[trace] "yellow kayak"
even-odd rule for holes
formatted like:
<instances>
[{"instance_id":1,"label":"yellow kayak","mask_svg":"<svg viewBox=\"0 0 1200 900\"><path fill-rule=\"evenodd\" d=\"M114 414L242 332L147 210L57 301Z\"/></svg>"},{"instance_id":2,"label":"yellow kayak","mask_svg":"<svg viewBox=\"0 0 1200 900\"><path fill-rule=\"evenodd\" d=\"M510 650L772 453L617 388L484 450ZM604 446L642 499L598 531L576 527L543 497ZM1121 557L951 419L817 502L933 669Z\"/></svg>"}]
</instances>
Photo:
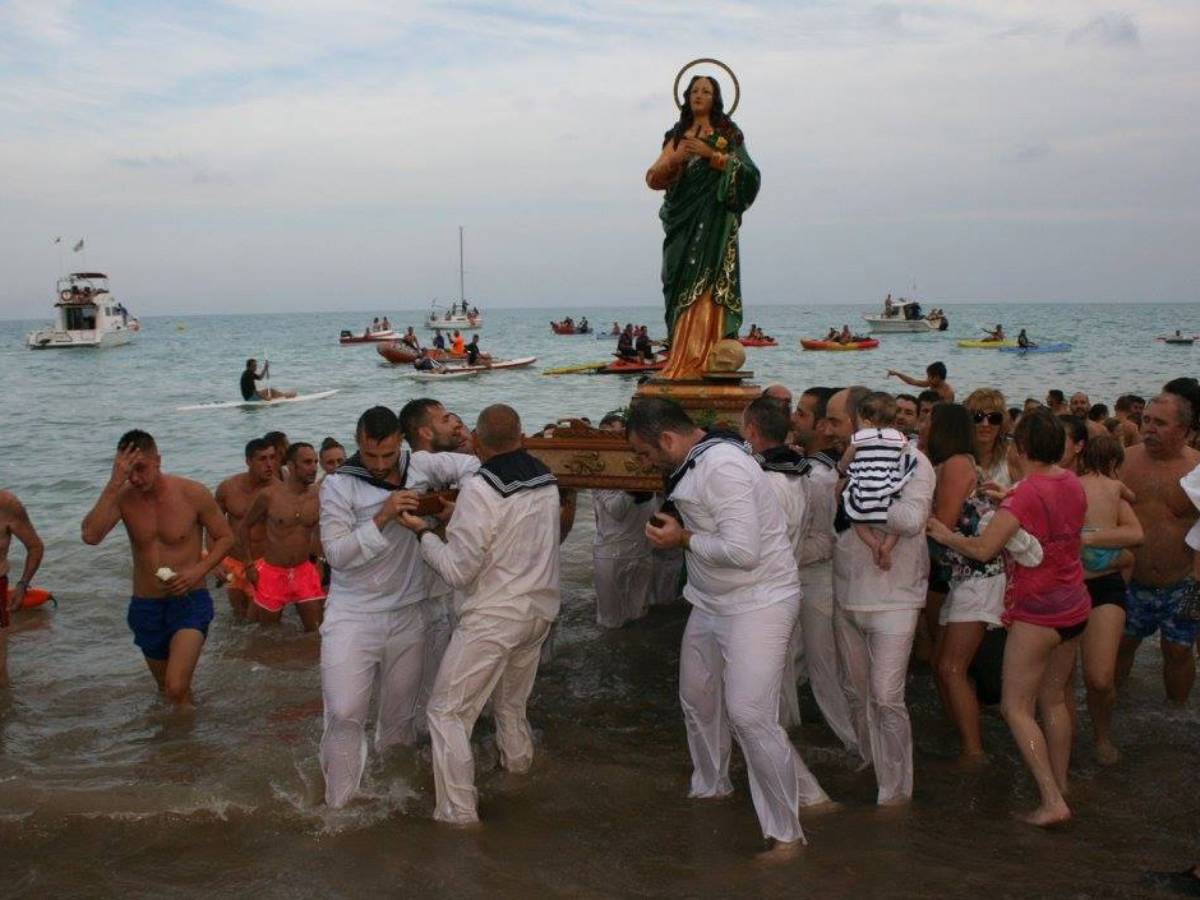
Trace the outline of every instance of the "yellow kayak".
<instances>
[{"instance_id":1,"label":"yellow kayak","mask_svg":"<svg viewBox=\"0 0 1200 900\"><path fill-rule=\"evenodd\" d=\"M602 361L561 367L544 369L542 374L551 376L569 374L593 374L608 365L608 361Z\"/></svg>"},{"instance_id":2,"label":"yellow kayak","mask_svg":"<svg viewBox=\"0 0 1200 900\"><path fill-rule=\"evenodd\" d=\"M956 343L958 347L970 349L991 349L1010 348L1018 346L1016 340L1005 340L1001 341L995 340L974 339L970 340L961 340Z\"/></svg>"}]
</instances>

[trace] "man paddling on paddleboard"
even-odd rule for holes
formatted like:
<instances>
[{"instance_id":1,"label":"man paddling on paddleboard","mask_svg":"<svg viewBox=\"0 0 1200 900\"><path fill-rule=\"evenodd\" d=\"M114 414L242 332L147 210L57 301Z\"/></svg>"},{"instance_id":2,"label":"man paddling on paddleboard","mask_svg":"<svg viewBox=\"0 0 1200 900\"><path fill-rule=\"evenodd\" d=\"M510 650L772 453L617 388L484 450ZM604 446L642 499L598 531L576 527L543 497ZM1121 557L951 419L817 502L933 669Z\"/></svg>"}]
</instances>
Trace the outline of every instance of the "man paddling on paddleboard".
<instances>
[{"instance_id":1,"label":"man paddling on paddleboard","mask_svg":"<svg viewBox=\"0 0 1200 900\"><path fill-rule=\"evenodd\" d=\"M43 555L43 544L30 520L24 507L18 498L10 492L0 490L0 687L8 684L7 667L7 637L11 622L11 614L22 606L27 589L41 562ZM11 539L14 535L24 544L26 553L21 576L17 581L11 599L8 595L8 576L9 572L8 553Z\"/></svg>"},{"instance_id":2,"label":"man paddling on paddleboard","mask_svg":"<svg viewBox=\"0 0 1200 900\"><path fill-rule=\"evenodd\" d=\"M255 382L267 378L269 374L269 361L265 362L262 372L258 373L256 359L251 358L246 361L246 367L241 376L240 383L240 388L242 396L245 401L292 398L298 395L293 391L282 391L268 387L259 389Z\"/></svg>"}]
</instances>

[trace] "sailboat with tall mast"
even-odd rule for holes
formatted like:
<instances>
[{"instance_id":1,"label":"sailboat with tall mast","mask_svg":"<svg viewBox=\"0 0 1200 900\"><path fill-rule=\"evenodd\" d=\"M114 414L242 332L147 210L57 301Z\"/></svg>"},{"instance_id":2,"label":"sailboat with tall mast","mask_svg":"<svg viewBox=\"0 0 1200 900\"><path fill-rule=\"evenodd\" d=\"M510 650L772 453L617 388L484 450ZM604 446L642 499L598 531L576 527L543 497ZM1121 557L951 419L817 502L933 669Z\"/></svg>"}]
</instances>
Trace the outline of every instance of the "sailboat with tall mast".
<instances>
[{"instance_id":1,"label":"sailboat with tall mast","mask_svg":"<svg viewBox=\"0 0 1200 900\"><path fill-rule=\"evenodd\" d=\"M483 324L483 316L475 306L466 302L465 295L465 287L463 239L464 228L459 226L459 259L460 290L458 300L451 303L449 309L440 309L436 300L431 303L430 311L425 323L425 327L432 330L461 329L480 329Z\"/></svg>"}]
</instances>

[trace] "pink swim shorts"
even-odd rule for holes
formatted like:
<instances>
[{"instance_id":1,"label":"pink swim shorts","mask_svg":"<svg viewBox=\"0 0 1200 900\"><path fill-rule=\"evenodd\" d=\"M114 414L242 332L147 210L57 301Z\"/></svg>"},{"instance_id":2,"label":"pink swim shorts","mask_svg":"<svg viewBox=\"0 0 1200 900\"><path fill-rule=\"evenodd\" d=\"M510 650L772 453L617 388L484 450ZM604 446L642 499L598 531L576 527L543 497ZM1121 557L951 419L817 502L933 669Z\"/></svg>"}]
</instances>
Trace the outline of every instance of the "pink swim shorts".
<instances>
[{"instance_id":1,"label":"pink swim shorts","mask_svg":"<svg viewBox=\"0 0 1200 900\"><path fill-rule=\"evenodd\" d=\"M291 568L273 565L260 558L256 563L258 581L253 600L260 607L270 612L280 612L286 605L324 599L325 595L317 567L309 560Z\"/></svg>"}]
</instances>

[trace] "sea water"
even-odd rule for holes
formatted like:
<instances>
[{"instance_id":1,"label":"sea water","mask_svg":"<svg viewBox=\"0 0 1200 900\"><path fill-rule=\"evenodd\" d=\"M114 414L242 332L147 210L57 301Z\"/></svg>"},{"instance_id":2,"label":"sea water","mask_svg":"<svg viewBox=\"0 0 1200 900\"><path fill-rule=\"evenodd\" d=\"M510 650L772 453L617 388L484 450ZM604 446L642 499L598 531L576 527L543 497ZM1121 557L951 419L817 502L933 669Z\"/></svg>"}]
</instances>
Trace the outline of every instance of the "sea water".
<instances>
[{"instance_id":1,"label":"sea water","mask_svg":"<svg viewBox=\"0 0 1200 900\"><path fill-rule=\"evenodd\" d=\"M499 775L487 722L477 728L483 831L464 834L431 824L432 788L427 747L371 759L361 800L338 813L324 809L316 749L321 730L317 637L303 635L290 614L281 628L264 630L232 621L223 591L214 591L217 613L196 677L196 714L173 715L159 700L124 621L132 566L120 525L99 548L82 545L78 526L108 477L116 439L128 428L144 428L157 437L165 470L215 486L243 468L243 444L270 429L313 443L332 435L352 449L354 422L365 408L432 394L469 422L490 402L515 405L529 432L563 416L599 416L626 405L637 381L625 376L543 376L540 369L611 358L613 341L550 333L551 310L487 310L480 344L496 356L538 356L535 367L442 384L415 382L366 345L339 347L336 335L386 313L401 329L422 314L382 309L365 313L150 318L134 345L103 351L27 351L21 336L42 322L0 322L1 485L20 495L47 546L37 583L56 593L58 609L22 614L9 644L12 687L0 691L0 896L363 896L369 893L472 896L816 895L950 896L987 891L996 896L1137 896L1144 868L1181 868L1200 856L1196 803L1197 700L1177 711L1163 702L1158 651L1149 641L1117 708L1115 730L1124 760L1112 770L1096 767L1083 707L1072 775L1075 821L1066 834L1046 834L1015 823L1009 814L1036 805L1034 788L998 715L985 714L985 744L994 762L981 772L959 772L949 764L958 747L925 668L916 667L908 685L916 742L916 796L911 810L895 816L876 812L871 772L855 773L804 693L806 724L792 736L822 785L848 810L805 826L811 844L798 863L766 871L749 861L761 842L736 750L734 799L705 805L687 801L688 757L677 699L677 649L686 609L665 609L613 633L595 627L590 571L592 526L587 492L563 552L564 607L553 661L541 671L529 712L537 734L537 762L530 776L515 783ZM945 361L960 399L977 386L999 387L1014 406L1055 387L1110 404L1124 391L1151 397L1166 379L1197 372L1194 350L1158 344L1155 335L1200 330L1200 306L1054 304L977 306L946 304L952 327L945 333L882 336L880 349L858 353L801 353L798 340L861 321L865 307L757 307L746 315L779 340L777 348L747 349L747 366L762 385L865 385L902 390L888 368L920 374L931 361ZM183 405L234 399L246 357L272 360L271 386L307 393L337 388L332 399L270 408L176 412ZM1023 356L955 347L999 321L1012 336L1023 326L1035 340L1067 340L1071 353ZM660 307L584 310L595 326L644 322L661 335Z\"/></svg>"}]
</instances>

